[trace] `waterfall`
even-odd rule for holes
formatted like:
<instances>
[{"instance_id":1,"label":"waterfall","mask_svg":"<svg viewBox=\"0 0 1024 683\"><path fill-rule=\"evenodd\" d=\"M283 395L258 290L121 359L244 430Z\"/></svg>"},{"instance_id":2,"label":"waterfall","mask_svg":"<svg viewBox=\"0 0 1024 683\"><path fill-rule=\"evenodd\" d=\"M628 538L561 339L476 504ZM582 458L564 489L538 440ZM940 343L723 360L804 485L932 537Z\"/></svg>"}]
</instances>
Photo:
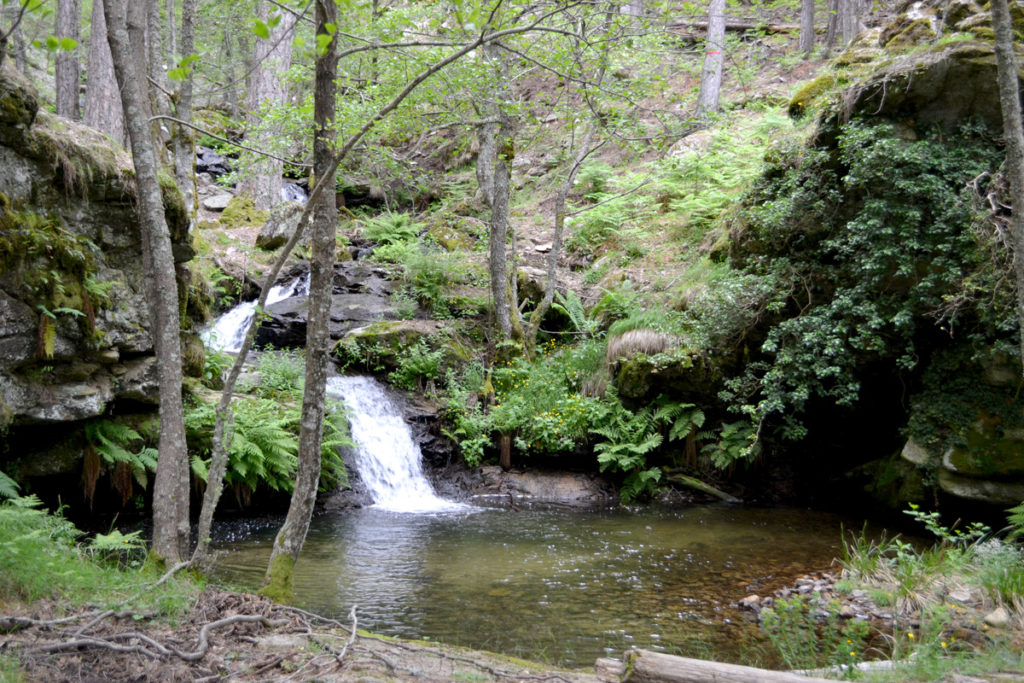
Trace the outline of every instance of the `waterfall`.
<instances>
[{"instance_id":1,"label":"waterfall","mask_svg":"<svg viewBox=\"0 0 1024 683\"><path fill-rule=\"evenodd\" d=\"M220 316L214 323L201 333L201 339L207 348L234 353L240 351L246 332L254 314L257 300L242 302ZM308 295L310 275L308 273L285 285L275 286L270 289L266 302L267 307L282 300L295 296Z\"/></svg>"},{"instance_id":2,"label":"waterfall","mask_svg":"<svg viewBox=\"0 0 1024 683\"><path fill-rule=\"evenodd\" d=\"M442 499L435 494L422 472L420 450L413 440L408 425L381 385L370 377L329 377L326 394L345 401L353 439L356 443L355 463L360 476L367 486L375 502L374 507L400 512L438 512L468 509L465 505Z\"/></svg>"}]
</instances>

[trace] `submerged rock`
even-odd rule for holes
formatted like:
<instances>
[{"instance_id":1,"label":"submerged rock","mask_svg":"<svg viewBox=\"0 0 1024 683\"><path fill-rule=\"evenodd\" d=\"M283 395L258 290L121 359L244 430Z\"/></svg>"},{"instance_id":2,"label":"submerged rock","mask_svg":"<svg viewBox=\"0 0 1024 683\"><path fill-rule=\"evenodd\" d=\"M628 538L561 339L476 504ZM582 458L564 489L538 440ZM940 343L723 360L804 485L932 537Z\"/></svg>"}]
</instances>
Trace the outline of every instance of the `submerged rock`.
<instances>
[{"instance_id":1,"label":"submerged rock","mask_svg":"<svg viewBox=\"0 0 1024 683\"><path fill-rule=\"evenodd\" d=\"M527 471L505 471L499 466L482 466L469 475L467 483L468 491L474 501L483 504L522 506L533 505L585 508L606 506L618 502L618 497L612 484L601 476L591 473Z\"/></svg>"}]
</instances>

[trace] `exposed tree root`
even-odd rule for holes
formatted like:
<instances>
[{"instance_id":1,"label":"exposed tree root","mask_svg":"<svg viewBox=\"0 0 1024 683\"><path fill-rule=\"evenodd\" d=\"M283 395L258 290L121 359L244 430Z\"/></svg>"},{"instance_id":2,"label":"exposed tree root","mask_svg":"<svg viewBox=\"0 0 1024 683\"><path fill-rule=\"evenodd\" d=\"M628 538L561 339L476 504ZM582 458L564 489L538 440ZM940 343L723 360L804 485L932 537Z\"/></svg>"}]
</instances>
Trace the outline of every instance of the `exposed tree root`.
<instances>
[{"instance_id":1,"label":"exposed tree root","mask_svg":"<svg viewBox=\"0 0 1024 683\"><path fill-rule=\"evenodd\" d=\"M178 680L299 681L308 680L341 681L357 679L368 681L447 681L465 676L497 682L528 681L560 681L564 683L596 683L600 679L591 674L553 671L509 661L499 656L438 645L422 645L359 633L356 607L351 607L349 625L296 608L277 605L261 597L208 590L199 596L189 616L173 628L150 616L129 611L93 610L58 618L33 618L17 615L0 615L0 651L17 656L29 680L75 680L89 678L116 681L143 680Z\"/></svg>"}]
</instances>

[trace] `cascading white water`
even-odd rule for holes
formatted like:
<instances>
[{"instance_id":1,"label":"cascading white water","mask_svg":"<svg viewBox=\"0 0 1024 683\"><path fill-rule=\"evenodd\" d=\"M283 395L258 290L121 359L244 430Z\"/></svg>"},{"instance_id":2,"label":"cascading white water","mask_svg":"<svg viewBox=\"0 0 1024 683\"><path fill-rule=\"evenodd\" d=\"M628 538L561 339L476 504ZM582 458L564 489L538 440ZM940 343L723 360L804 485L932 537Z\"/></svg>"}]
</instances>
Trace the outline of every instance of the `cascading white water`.
<instances>
[{"instance_id":1,"label":"cascading white water","mask_svg":"<svg viewBox=\"0 0 1024 683\"><path fill-rule=\"evenodd\" d=\"M207 348L234 353L239 352L244 341L246 332L255 312L256 300L241 303L224 313L207 329L201 333L201 339ZM268 294L266 302L267 306L291 297L308 294L310 277L308 273L286 285L272 287Z\"/></svg>"},{"instance_id":2,"label":"cascading white water","mask_svg":"<svg viewBox=\"0 0 1024 683\"><path fill-rule=\"evenodd\" d=\"M374 499L375 507L398 512L440 512L470 509L466 505L438 498L422 472L420 450L413 440L405 419L378 382L368 377L349 376L328 378L327 395L344 400L347 405L352 437L356 444L355 463L359 473Z\"/></svg>"}]
</instances>

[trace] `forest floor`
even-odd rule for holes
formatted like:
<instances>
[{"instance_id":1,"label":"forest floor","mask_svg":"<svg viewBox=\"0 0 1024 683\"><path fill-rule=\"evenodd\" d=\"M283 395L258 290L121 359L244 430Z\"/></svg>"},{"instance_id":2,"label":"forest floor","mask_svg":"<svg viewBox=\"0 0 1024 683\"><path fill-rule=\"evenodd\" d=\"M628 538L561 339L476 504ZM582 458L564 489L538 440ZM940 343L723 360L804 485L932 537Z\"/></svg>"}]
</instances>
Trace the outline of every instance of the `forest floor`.
<instances>
[{"instance_id":1,"label":"forest floor","mask_svg":"<svg viewBox=\"0 0 1024 683\"><path fill-rule=\"evenodd\" d=\"M397 640L359 631L352 635L353 625L325 618L253 595L210 589L199 592L188 615L176 624L130 612L86 612L58 617L63 611L53 602L33 603L30 614L0 617L2 629L10 633L0 638L0 655L17 651L22 676L29 681L290 681L477 681L481 682L558 681L566 683L600 683L603 679L592 673L558 670L496 654L431 643Z\"/></svg>"}]
</instances>

